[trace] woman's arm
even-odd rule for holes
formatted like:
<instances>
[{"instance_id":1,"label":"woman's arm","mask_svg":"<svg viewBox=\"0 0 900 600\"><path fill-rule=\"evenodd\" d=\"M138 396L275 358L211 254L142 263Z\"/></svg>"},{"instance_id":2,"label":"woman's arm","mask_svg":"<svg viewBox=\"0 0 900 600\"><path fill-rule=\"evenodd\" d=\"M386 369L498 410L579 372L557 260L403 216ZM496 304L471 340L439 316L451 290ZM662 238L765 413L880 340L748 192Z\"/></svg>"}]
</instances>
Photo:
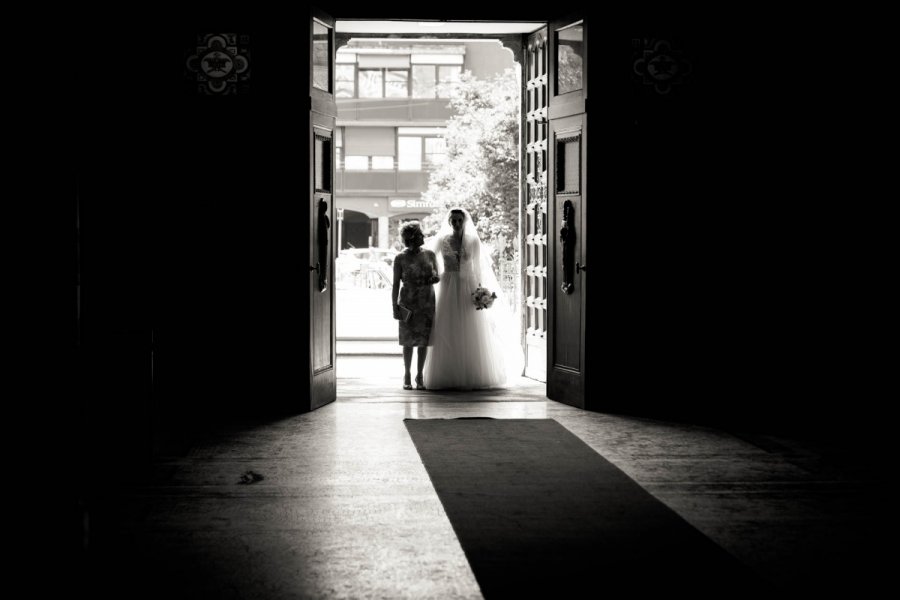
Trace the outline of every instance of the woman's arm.
<instances>
[{"instance_id":1,"label":"woman's arm","mask_svg":"<svg viewBox=\"0 0 900 600\"><path fill-rule=\"evenodd\" d=\"M428 255L426 255L433 270L433 274L429 281L432 285L440 282L440 278L438 274L439 273L437 261L435 253L431 251L426 251Z\"/></svg>"},{"instance_id":2,"label":"woman's arm","mask_svg":"<svg viewBox=\"0 0 900 600\"><path fill-rule=\"evenodd\" d=\"M394 257L393 268L393 283L391 296L394 319L399 319L398 300L399 291L402 274L402 269L400 263L400 254Z\"/></svg>"},{"instance_id":3,"label":"woman's arm","mask_svg":"<svg viewBox=\"0 0 900 600\"><path fill-rule=\"evenodd\" d=\"M433 283L438 283L442 274L443 269L442 258L442 239L438 236L434 236L430 241L426 248L430 251L431 257L429 257L433 268L434 268L436 276L436 281Z\"/></svg>"}]
</instances>

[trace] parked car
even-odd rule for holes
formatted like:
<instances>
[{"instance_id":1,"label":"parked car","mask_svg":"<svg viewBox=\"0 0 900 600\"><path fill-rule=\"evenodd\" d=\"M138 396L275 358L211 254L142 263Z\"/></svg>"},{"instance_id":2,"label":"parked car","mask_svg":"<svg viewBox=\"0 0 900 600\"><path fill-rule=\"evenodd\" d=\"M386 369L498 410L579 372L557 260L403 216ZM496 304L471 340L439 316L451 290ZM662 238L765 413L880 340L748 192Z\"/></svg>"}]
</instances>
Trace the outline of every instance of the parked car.
<instances>
[{"instance_id":1,"label":"parked car","mask_svg":"<svg viewBox=\"0 0 900 600\"><path fill-rule=\"evenodd\" d=\"M345 287L381 288L392 286L393 262L398 252L394 249L372 247L368 248L353 248L341 250L335 262L335 267L338 284Z\"/></svg>"}]
</instances>

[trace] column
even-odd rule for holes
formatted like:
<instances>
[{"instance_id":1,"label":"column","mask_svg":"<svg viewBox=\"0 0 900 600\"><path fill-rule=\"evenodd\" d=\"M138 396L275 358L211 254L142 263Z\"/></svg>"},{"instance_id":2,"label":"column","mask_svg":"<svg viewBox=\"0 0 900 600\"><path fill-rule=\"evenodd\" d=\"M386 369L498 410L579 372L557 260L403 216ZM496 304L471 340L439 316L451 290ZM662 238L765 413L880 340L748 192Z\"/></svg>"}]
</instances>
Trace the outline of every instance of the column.
<instances>
[{"instance_id":1,"label":"column","mask_svg":"<svg viewBox=\"0 0 900 600\"><path fill-rule=\"evenodd\" d=\"M390 247L389 224L389 216L378 216L378 241L377 246L380 248L386 248Z\"/></svg>"}]
</instances>

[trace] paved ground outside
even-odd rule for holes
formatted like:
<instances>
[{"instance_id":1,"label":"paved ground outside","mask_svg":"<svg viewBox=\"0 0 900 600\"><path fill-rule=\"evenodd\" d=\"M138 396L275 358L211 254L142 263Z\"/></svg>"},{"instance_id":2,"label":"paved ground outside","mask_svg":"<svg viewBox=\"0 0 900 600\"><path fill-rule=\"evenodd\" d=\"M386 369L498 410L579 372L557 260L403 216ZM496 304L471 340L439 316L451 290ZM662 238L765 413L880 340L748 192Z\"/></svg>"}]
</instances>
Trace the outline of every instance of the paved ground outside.
<instances>
[{"instance_id":1,"label":"paved ground outside","mask_svg":"<svg viewBox=\"0 0 900 600\"><path fill-rule=\"evenodd\" d=\"M403 370L403 362L402 355L398 352L396 356L379 355L381 356L338 355L336 363L336 373L339 380L351 379L361 379L373 384L377 381L390 388L397 387L386 382L394 381L402 384Z\"/></svg>"},{"instance_id":2,"label":"paved ground outside","mask_svg":"<svg viewBox=\"0 0 900 600\"><path fill-rule=\"evenodd\" d=\"M353 287L339 287L336 291L336 345L338 377L388 379L402 376L402 348L398 343L398 323L392 318L390 288L372 289Z\"/></svg>"},{"instance_id":3,"label":"paved ground outside","mask_svg":"<svg viewBox=\"0 0 900 600\"><path fill-rule=\"evenodd\" d=\"M338 339L367 340L397 340L398 332L397 322L393 319L391 305L391 288L375 289L339 286L336 291L336 334Z\"/></svg>"},{"instance_id":4,"label":"paved ground outside","mask_svg":"<svg viewBox=\"0 0 900 600\"><path fill-rule=\"evenodd\" d=\"M393 340L396 346L398 334L398 326L392 315L390 288L377 289L357 288L340 288L336 289L336 334L338 339L374 339ZM340 343L337 352L341 352Z\"/></svg>"}]
</instances>

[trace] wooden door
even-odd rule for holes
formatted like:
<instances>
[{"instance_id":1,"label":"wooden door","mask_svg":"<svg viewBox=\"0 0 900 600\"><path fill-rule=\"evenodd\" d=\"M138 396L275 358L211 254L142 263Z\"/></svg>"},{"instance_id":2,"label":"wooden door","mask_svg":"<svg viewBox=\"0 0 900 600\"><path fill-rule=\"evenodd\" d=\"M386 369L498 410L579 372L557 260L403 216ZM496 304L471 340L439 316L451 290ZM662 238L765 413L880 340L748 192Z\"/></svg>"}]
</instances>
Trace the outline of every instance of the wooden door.
<instances>
[{"instance_id":1,"label":"wooden door","mask_svg":"<svg viewBox=\"0 0 900 600\"><path fill-rule=\"evenodd\" d=\"M546 381L547 365L547 194L548 120L547 27L528 35L525 41L523 112L525 190L523 224L524 228L524 274L523 281L525 304L525 376L541 381Z\"/></svg>"},{"instance_id":2,"label":"wooden door","mask_svg":"<svg viewBox=\"0 0 900 600\"><path fill-rule=\"evenodd\" d=\"M310 409L314 409L336 400L335 349L335 310L334 263L335 251L334 234L335 230L333 186L334 177L333 158L334 152L333 137L337 110L333 92L334 78L334 19L313 7L310 20L309 123L310 188L308 192L309 240L308 252L309 278Z\"/></svg>"},{"instance_id":3,"label":"wooden door","mask_svg":"<svg viewBox=\"0 0 900 600\"><path fill-rule=\"evenodd\" d=\"M587 247L587 210L588 200L586 164L587 160L587 20L577 15L549 22L548 31L548 109L549 129L547 139L549 157L547 181L550 225L548 229L548 321L547 394L549 398L582 408L586 407L586 374L588 370L585 359L587 288L585 259Z\"/></svg>"}]
</instances>

